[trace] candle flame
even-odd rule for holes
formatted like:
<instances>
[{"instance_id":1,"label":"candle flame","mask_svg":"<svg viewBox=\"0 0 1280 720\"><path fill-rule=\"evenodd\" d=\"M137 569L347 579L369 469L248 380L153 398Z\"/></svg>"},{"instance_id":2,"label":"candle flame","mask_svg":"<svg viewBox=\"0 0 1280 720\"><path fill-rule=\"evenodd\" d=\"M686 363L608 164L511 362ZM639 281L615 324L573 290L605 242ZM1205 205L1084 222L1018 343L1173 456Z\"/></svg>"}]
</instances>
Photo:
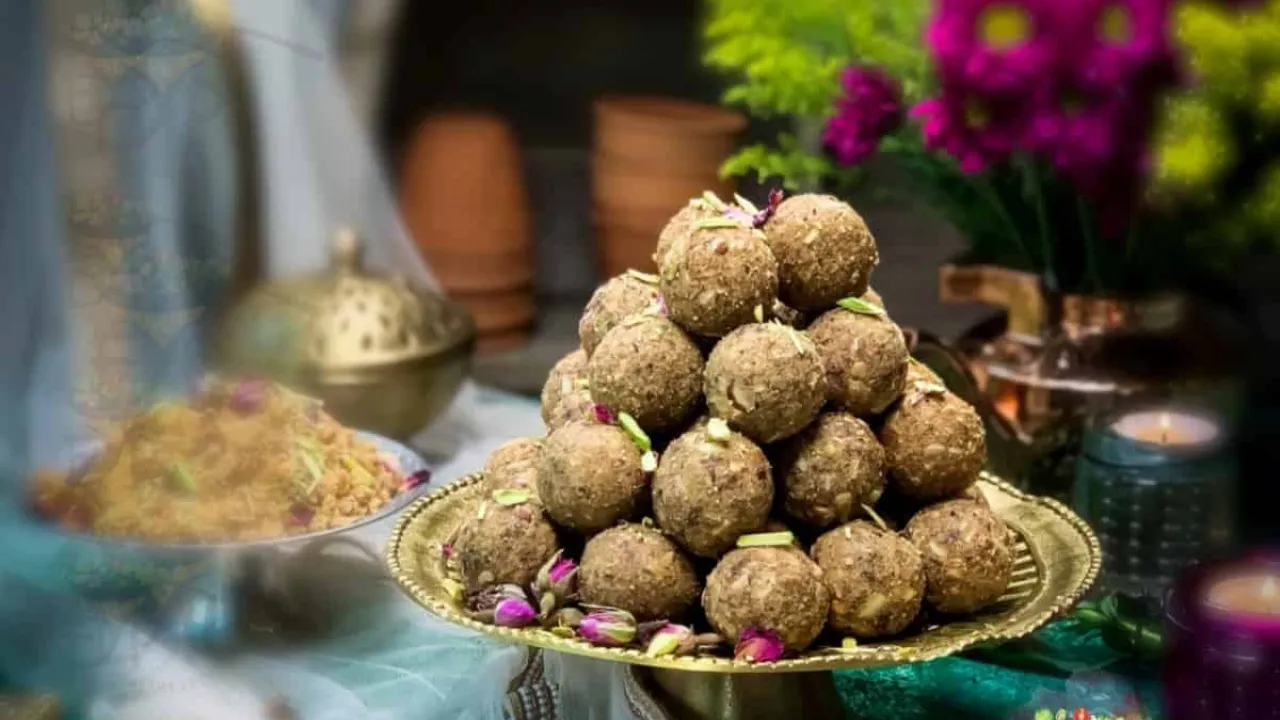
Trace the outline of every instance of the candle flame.
<instances>
[{"instance_id":1,"label":"candle flame","mask_svg":"<svg viewBox=\"0 0 1280 720\"><path fill-rule=\"evenodd\" d=\"M1278 588L1277 587L1277 583L1275 578L1269 576L1264 580L1260 589L1260 593L1262 597L1268 600L1272 600L1276 598Z\"/></svg>"},{"instance_id":2,"label":"candle flame","mask_svg":"<svg viewBox=\"0 0 1280 720\"><path fill-rule=\"evenodd\" d=\"M1171 426L1171 419L1169 413L1165 412L1161 412L1159 419L1159 423L1161 442L1167 442Z\"/></svg>"}]
</instances>

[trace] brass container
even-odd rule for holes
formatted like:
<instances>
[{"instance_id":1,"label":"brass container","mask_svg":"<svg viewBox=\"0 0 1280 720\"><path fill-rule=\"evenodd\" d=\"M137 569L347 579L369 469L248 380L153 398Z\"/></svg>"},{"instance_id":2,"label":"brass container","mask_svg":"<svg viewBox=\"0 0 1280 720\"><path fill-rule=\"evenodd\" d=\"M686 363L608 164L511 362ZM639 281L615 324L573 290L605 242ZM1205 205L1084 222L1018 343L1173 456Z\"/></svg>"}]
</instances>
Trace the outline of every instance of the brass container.
<instances>
[{"instance_id":1,"label":"brass container","mask_svg":"<svg viewBox=\"0 0 1280 720\"><path fill-rule=\"evenodd\" d=\"M227 314L214 336L213 363L216 371L230 375L269 378L324 401L327 410L345 425L405 441L439 417L449 406L468 374L475 341L475 325L465 309L441 296L411 287L402 277L367 273L362 267L360 243L353 233L344 230L337 234L331 267L327 272L261 285L247 293Z\"/></svg>"}]
</instances>

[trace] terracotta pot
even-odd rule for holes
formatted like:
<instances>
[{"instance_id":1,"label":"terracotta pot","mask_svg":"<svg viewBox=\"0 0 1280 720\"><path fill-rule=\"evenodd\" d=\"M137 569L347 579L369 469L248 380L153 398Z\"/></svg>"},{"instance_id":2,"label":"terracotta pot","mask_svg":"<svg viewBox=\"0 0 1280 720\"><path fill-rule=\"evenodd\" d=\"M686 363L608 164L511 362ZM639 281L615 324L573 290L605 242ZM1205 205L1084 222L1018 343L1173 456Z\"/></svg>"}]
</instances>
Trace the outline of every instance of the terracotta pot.
<instances>
[{"instance_id":1,"label":"terracotta pot","mask_svg":"<svg viewBox=\"0 0 1280 720\"><path fill-rule=\"evenodd\" d=\"M510 331L479 337L476 346L476 352L480 355L491 355L518 349L528 344L532 338L533 333L532 326Z\"/></svg>"},{"instance_id":2,"label":"terracotta pot","mask_svg":"<svg viewBox=\"0 0 1280 720\"><path fill-rule=\"evenodd\" d=\"M473 290L512 287L513 278L529 277L533 263L531 223L520 152L514 134L502 119L482 113L449 113L427 117L419 127L401 160L400 207L408 229L445 288Z\"/></svg>"},{"instance_id":3,"label":"terracotta pot","mask_svg":"<svg viewBox=\"0 0 1280 720\"><path fill-rule=\"evenodd\" d=\"M666 172L716 167L732 152L737 134L746 127L746 119L740 114L718 106L668 98L640 96L603 97L595 102L595 148L597 152L625 160L633 166L653 168Z\"/></svg>"},{"instance_id":4,"label":"terracotta pot","mask_svg":"<svg viewBox=\"0 0 1280 720\"><path fill-rule=\"evenodd\" d=\"M465 306L474 318L479 336L485 336L531 326L536 316L536 305L532 289L528 286L512 290L487 293L451 293L450 297Z\"/></svg>"},{"instance_id":5,"label":"terracotta pot","mask_svg":"<svg viewBox=\"0 0 1280 720\"><path fill-rule=\"evenodd\" d=\"M601 227L597 231L599 269L602 277L613 277L631 269L652 273L656 271L652 257L656 246L656 234L643 234L605 227Z\"/></svg>"},{"instance_id":6,"label":"terracotta pot","mask_svg":"<svg viewBox=\"0 0 1280 720\"><path fill-rule=\"evenodd\" d=\"M438 249L430 254L431 266L447 292L475 294L510 290L529 286L533 280L535 262L530 256L531 248L517 248L509 250L490 253L472 252Z\"/></svg>"},{"instance_id":7,"label":"terracotta pot","mask_svg":"<svg viewBox=\"0 0 1280 720\"><path fill-rule=\"evenodd\" d=\"M720 180L713 169L703 175L679 176L657 174L612 167L593 169L593 198L596 206L609 211L617 209L640 210L664 213L670 216L691 199L708 190L715 192L722 197L730 197L735 189L735 183Z\"/></svg>"}]
</instances>

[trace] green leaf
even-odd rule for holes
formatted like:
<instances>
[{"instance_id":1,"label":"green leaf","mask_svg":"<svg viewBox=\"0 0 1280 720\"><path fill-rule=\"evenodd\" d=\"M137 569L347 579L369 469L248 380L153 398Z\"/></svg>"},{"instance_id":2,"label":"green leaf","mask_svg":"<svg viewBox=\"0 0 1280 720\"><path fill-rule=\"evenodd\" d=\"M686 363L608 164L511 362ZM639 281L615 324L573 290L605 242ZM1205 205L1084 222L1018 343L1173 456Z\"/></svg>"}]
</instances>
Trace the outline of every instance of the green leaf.
<instances>
[{"instance_id":1,"label":"green leaf","mask_svg":"<svg viewBox=\"0 0 1280 720\"><path fill-rule=\"evenodd\" d=\"M634 418L634 417L627 413L623 412L618 414L618 421L623 430L630 436L632 440L642 453L648 453L652 448L652 444L650 439Z\"/></svg>"},{"instance_id":2,"label":"green leaf","mask_svg":"<svg viewBox=\"0 0 1280 720\"><path fill-rule=\"evenodd\" d=\"M186 492L193 493L197 492L198 488L195 478L185 464L180 462L176 462L170 468L170 477L175 486Z\"/></svg>"},{"instance_id":3,"label":"green leaf","mask_svg":"<svg viewBox=\"0 0 1280 720\"><path fill-rule=\"evenodd\" d=\"M741 223L733 219L721 217L714 217L712 218L704 218L698 219L695 223L695 228L700 229L743 228Z\"/></svg>"}]
</instances>

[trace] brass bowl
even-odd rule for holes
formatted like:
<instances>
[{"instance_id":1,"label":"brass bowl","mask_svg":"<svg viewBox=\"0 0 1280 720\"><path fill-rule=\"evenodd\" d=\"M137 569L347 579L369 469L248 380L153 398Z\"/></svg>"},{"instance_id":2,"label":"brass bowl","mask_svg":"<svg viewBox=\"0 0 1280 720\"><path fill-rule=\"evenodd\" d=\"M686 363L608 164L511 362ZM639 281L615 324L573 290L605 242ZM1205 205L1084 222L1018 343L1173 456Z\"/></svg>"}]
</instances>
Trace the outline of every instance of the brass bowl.
<instances>
[{"instance_id":1,"label":"brass bowl","mask_svg":"<svg viewBox=\"0 0 1280 720\"><path fill-rule=\"evenodd\" d=\"M481 475L470 475L413 503L399 519L384 554L392 574L403 590L428 611L449 622L507 641L597 659L671 670L723 673L787 673L875 667L920 662L950 655L982 643L1008 640L1026 636L1072 608L1085 594L1098 576L1102 557L1097 539L1084 521L1058 501L1030 496L988 473L978 483L995 511L1016 534L1015 570L1008 592L992 607L980 614L922 630L917 634L848 648L813 648L797 658L767 663L753 663L722 657L651 657L638 650L598 647L581 640L561 637L541 628L512 629L472 621L445 588L439 548L484 495Z\"/></svg>"},{"instance_id":2,"label":"brass bowl","mask_svg":"<svg viewBox=\"0 0 1280 720\"><path fill-rule=\"evenodd\" d=\"M347 426L406 441L446 411L468 374L477 334L473 320L463 307L443 296L409 286L401 277L366 273L360 263L360 244L350 232L340 232L333 251L333 266L329 272L262 285L251 291L234 306L219 327L214 339L213 366L220 373L268 378L320 399L334 417Z\"/></svg>"}]
</instances>

